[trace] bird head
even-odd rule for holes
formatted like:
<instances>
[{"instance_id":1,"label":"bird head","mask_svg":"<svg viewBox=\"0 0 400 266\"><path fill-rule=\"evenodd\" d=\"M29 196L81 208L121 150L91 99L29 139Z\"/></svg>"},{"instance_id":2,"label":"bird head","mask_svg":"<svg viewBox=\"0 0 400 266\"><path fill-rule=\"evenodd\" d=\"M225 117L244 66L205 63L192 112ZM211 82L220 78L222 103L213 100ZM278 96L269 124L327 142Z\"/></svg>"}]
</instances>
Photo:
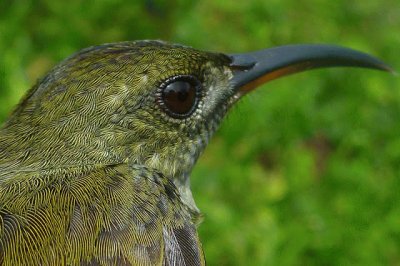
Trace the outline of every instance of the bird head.
<instances>
[{"instance_id":1,"label":"bird head","mask_svg":"<svg viewBox=\"0 0 400 266\"><path fill-rule=\"evenodd\" d=\"M174 181L188 205L194 206L189 187L189 175L197 159L218 127L225 114L235 102L261 84L285 75L319 67L350 66L390 70L384 63L368 55L341 47L316 45L299 45L278 47L245 54L225 54L200 51L187 47L156 41L137 41L102 45L82 50L59 64L32 88L3 127L0 142L0 156L5 165L14 167L32 169L55 168L126 163L143 166L163 174Z\"/></svg>"}]
</instances>

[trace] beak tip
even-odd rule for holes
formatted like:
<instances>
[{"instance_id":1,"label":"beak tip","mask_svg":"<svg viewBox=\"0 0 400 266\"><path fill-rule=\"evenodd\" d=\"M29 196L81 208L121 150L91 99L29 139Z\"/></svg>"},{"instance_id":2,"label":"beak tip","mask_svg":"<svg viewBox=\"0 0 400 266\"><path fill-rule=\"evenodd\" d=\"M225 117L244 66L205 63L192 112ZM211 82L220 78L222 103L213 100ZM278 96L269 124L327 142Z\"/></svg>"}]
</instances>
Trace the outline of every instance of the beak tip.
<instances>
[{"instance_id":1,"label":"beak tip","mask_svg":"<svg viewBox=\"0 0 400 266\"><path fill-rule=\"evenodd\" d=\"M392 67L388 65L384 65L384 69L383 70L390 73L391 74L395 76L399 76L399 72L398 72Z\"/></svg>"}]
</instances>

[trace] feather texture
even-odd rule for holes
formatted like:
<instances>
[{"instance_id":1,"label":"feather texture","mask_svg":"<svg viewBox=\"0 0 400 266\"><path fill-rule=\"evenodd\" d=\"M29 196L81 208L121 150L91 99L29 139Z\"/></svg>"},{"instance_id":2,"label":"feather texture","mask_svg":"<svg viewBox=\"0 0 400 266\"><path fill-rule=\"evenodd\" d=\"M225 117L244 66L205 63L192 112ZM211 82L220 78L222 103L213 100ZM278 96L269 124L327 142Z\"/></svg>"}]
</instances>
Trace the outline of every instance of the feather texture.
<instances>
[{"instance_id":1,"label":"feather texture","mask_svg":"<svg viewBox=\"0 0 400 266\"><path fill-rule=\"evenodd\" d=\"M195 225L192 223L190 214L181 201L174 184L159 173L154 174L145 168L133 165L122 164L90 169L79 168L17 173L15 177L0 184L0 260L2 265L205 265Z\"/></svg>"},{"instance_id":2,"label":"feather texture","mask_svg":"<svg viewBox=\"0 0 400 266\"><path fill-rule=\"evenodd\" d=\"M199 213L191 194L188 180L193 166L227 110L226 97L230 92L229 75L225 75L229 58L225 55L199 51L191 48L155 41L140 41L109 44L85 49L68 58L56 66L28 92L0 130L0 265L204 265L204 259L196 228ZM169 116L160 102L160 92L163 82L178 75L189 75L201 85L201 94L196 92L197 104L192 116L181 119ZM228 87L228 91L215 89Z\"/></svg>"}]
</instances>

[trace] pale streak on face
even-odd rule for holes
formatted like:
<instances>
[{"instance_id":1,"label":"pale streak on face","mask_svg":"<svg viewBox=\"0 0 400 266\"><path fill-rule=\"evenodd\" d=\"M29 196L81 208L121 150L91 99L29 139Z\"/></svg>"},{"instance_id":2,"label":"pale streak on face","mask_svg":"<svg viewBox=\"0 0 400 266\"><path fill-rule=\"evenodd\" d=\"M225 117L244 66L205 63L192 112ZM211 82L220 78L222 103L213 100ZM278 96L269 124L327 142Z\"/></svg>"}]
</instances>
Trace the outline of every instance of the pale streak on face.
<instances>
[{"instance_id":1,"label":"pale streak on face","mask_svg":"<svg viewBox=\"0 0 400 266\"><path fill-rule=\"evenodd\" d=\"M143 75L140 79L140 84L146 84L148 81L148 76L147 75Z\"/></svg>"},{"instance_id":2,"label":"pale streak on face","mask_svg":"<svg viewBox=\"0 0 400 266\"><path fill-rule=\"evenodd\" d=\"M227 95L233 95L233 87L231 86L229 81L233 75L231 70L229 68L225 67L222 69L211 67L211 76L222 77L224 78L213 80L213 82L207 90L206 95L203 100L205 104L203 104L202 112L207 115L212 114L217 107L217 105L222 103L228 98Z\"/></svg>"}]
</instances>

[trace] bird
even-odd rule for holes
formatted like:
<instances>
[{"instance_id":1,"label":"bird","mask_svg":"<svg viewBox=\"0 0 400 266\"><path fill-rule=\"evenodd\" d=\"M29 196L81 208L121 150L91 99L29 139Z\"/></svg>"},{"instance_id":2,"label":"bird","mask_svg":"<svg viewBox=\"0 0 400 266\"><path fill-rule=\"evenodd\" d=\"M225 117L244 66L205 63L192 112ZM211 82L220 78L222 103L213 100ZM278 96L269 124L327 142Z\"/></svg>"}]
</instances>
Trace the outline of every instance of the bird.
<instances>
[{"instance_id":1,"label":"bird","mask_svg":"<svg viewBox=\"0 0 400 266\"><path fill-rule=\"evenodd\" d=\"M112 43L86 48L72 55L54 67L28 91L0 129L0 265L206 265L205 257L197 230L202 216L193 198L190 187L190 174L197 160L229 110L245 95L266 82L287 75L315 68L330 67L360 67L388 71L393 70L382 61L365 53L339 46L319 44L303 44L280 46L252 52L234 54L202 51L187 46L160 41L147 40Z\"/></svg>"}]
</instances>

